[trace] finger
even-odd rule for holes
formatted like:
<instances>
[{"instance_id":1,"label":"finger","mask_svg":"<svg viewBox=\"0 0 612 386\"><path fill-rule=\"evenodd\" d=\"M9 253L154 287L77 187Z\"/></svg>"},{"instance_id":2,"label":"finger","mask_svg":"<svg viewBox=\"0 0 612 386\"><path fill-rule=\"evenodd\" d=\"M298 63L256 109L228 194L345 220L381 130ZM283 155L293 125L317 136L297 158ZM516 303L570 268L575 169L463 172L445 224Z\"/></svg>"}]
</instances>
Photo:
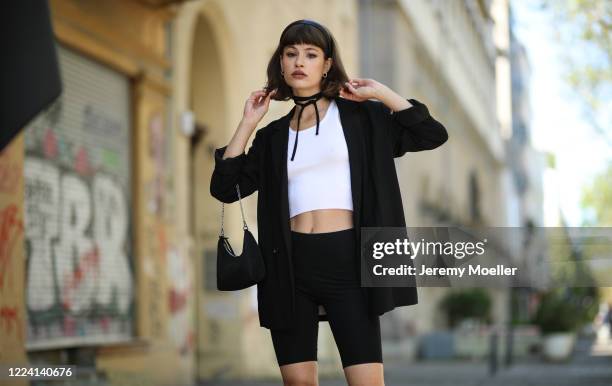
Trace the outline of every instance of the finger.
<instances>
[{"instance_id":1,"label":"finger","mask_svg":"<svg viewBox=\"0 0 612 386\"><path fill-rule=\"evenodd\" d=\"M261 95L254 95L250 97L249 100L255 103L260 99Z\"/></svg>"},{"instance_id":2,"label":"finger","mask_svg":"<svg viewBox=\"0 0 612 386\"><path fill-rule=\"evenodd\" d=\"M351 100L355 100L355 96L350 92L345 90L341 90L342 95L341 96L346 99Z\"/></svg>"},{"instance_id":3,"label":"finger","mask_svg":"<svg viewBox=\"0 0 612 386\"><path fill-rule=\"evenodd\" d=\"M268 98L274 95L277 92L274 90L269 90L271 91L266 90L266 92L264 94L265 97Z\"/></svg>"},{"instance_id":4,"label":"finger","mask_svg":"<svg viewBox=\"0 0 612 386\"><path fill-rule=\"evenodd\" d=\"M356 93L357 91L353 86L351 83L347 83L347 86L350 92L352 93Z\"/></svg>"}]
</instances>

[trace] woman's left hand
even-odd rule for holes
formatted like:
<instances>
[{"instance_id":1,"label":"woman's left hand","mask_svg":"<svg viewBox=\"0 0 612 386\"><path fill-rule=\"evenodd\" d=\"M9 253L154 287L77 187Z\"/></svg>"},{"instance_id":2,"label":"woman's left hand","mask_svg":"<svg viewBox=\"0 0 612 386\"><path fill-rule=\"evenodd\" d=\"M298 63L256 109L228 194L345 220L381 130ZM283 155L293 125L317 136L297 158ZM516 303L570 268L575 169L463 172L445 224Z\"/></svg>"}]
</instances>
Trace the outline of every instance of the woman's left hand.
<instances>
[{"instance_id":1,"label":"woman's left hand","mask_svg":"<svg viewBox=\"0 0 612 386\"><path fill-rule=\"evenodd\" d=\"M340 91L340 96L343 98L359 102L378 97L380 91L385 86L373 79L363 79L355 78L344 84L344 87Z\"/></svg>"}]
</instances>

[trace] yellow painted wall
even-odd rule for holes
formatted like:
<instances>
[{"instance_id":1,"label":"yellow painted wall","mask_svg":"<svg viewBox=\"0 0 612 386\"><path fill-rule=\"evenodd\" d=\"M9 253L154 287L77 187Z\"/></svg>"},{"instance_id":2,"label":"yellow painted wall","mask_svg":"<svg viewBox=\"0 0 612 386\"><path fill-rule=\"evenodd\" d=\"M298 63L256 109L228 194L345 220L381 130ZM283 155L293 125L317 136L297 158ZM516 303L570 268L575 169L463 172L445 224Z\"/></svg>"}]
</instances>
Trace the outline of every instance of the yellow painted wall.
<instances>
[{"instance_id":1,"label":"yellow painted wall","mask_svg":"<svg viewBox=\"0 0 612 386\"><path fill-rule=\"evenodd\" d=\"M26 312L24 300L24 289L23 280L25 268L23 199L24 195L23 182L23 133L15 137L9 146L0 152L0 364L11 365L26 365L27 361L24 348L26 336L25 324ZM23 380L15 381L14 385L27 385Z\"/></svg>"},{"instance_id":2,"label":"yellow painted wall","mask_svg":"<svg viewBox=\"0 0 612 386\"><path fill-rule=\"evenodd\" d=\"M53 27L58 43L129 78L131 85L132 183L131 210L133 238L132 251L134 290L134 334L132 342L117 344L101 344L94 347L96 375L106 378L113 385L191 385L194 379L195 337L192 265L186 211L177 212L175 203L187 201L182 195L187 191L185 173L175 173L174 147L181 138L174 138L173 114L171 102L172 91L167 74L171 73L171 60L167 54L166 23L175 16L171 7L148 6L139 1L96 1L50 0ZM26 271L23 221L24 191L24 142L22 133L0 157L0 225L8 238L0 243L0 363L23 364L46 360L50 363L62 363L66 347L51 347L44 352L26 349L26 301L24 295Z\"/></svg>"}]
</instances>

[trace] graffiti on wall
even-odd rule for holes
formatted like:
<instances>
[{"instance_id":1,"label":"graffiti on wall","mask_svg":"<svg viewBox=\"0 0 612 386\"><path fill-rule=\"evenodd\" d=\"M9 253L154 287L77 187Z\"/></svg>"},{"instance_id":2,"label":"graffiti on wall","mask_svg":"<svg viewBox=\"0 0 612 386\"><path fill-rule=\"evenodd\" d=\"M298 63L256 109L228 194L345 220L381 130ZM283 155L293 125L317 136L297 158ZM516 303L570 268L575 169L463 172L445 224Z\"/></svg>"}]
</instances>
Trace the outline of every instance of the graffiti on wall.
<instances>
[{"instance_id":1,"label":"graffiti on wall","mask_svg":"<svg viewBox=\"0 0 612 386\"><path fill-rule=\"evenodd\" d=\"M59 55L64 91L59 99L32 121L25 130L24 195L24 217L25 223L27 340L29 347L58 347L64 344L86 344L128 340L133 336L134 296L130 207L131 161L129 80L123 76L60 46Z\"/></svg>"},{"instance_id":2,"label":"graffiti on wall","mask_svg":"<svg viewBox=\"0 0 612 386\"><path fill-rule=\"evenodd\" d=\"M0 343L0 362L13 359L23 343L24 335L21 315L23 314L22 302L19 279L22 267L23 253L23 240L24 226L22 216L22 209L20 204L22 187L22 137L19 135L5 148L0 153Z\"/></svg>"},{"instance_id":3,"label":"graffiti on wall","mask_svg":"<svg viewBox=\"0 0 612 386\"><path fill-rule=\"evenodd\" d=\"M146 301L145 309L147 310L147 321L149 325L151 337L162 338L165 334L165 313L166 308L164 292L164 286L160 278L164 273L162 263L163 256L161 247L166 244L165 227L159 219L153 218L145 223L145 236L146 242L143 243L144 254L143 258L144 284L146 287L146 295L144 298Z\"/></svg>"},{"instance_id":4,"label":"graffiti on wall","mask_svg":"<svg viewBox=\"0 0 612 386\"><path fill-rule=\"evenodd\" d=\"M110 176L102 173L94 174L89 180L37 157L27 156L25 163L25 197L26 239L28 244L27 303L30 319L30 341L40 338L50 339L49 333L53 330L64 338L68 336L94 336L104 330L119 335L129 334L131 329L129 325L130 309L133 296L133 281L126 248L128 240L128 226L126 197L120 185Z\"/></svg>"},{"instance_id":5,"label":"graffiti on wall","mask_svg":"<svg viewBox=\"0 0 612 386\"><path fill-rule=\"evenodd\" d=\"M0 292L4 287L4 282L8 279L7 274L14 250L17 242L24 229L23 224L18 215L18 207L14 204L10 204L0 211Z\"/></svg>"},{"instance_id":6,"label":"graffiti on wall","mask_svg":"<svg viewBox=\"0 0 612 386\"><path fill-rule=\"evenodd\" d=\"M15 249L17 243L21 241L20 237L24 231L24 225L19 213L19 207L14 203L10 203L0 208L0 293L5 286L5 281L11 278L7 274ZM9 203L13 199L17 199L16 195L21 183L21 173L22 169L19 160L14 157L15 150L10 146L0 152L0 194L9 196Z\"/></svg>"},{"instance_id":7,"label":"graffiti on wall","mask_svg":"<svg viewBox=\"0 0 612 386\"><path fill-rule=\"evenodd\" d=\"M0 328L4 334L10 336L16 334L19 341L23 341L22 330L21 322L19 318L18 307L12 307L2 306L0 309Z\"/></svg>"},{"instance_id":8,"label":"graffiti on wall","mask_svg":"<svg viewBox=\"0 0 612 386\"><path fill-rule=\"evenodd\" d=\"M151 327L151 334L156 337L168 337L181 356L192 354L195 343L195 334L192 324L192 283L189 264L188 254L175 244L171 223L172 216L171 209L168 205L168 193L167 186L170 176L167 172L171 142L168 138L168 132L164 125L164 115L161 110L153 110L147 122L147 131L148 161L152 168L145 178L145 196L147 208L146 243L146 257L144 267L149 292L147 298L148 319ZM162 275L166 276L167 280L160 280ZM161 285L167 283L166 287Z\"/></svg>"},{"instance_id":9,"label":"graffiti on wall","mask_svg":"<svg viewBox=\"0 0 612 386\"><path fill-rule=\"evenodd\" d=\"M190 262L185 252L174 247L169 250L167 259L169 280L170 284L168 300L170 313L169 332L171 338L181 355L186 355L191 352L195 343L195 333L192 326L192 314L190 304L190 295L193 289L192 280L190 274Z\"/></svg>"},{"instance_id":10,"label":"graffiti on wall","mask_svg":"<svg viewBox=\"0 0 612 386\"><path fill-rule=\"evenodd\" d=\"M15 358L24 342L24 313L21 276L23 272L24 238L24 229L23 208L21 203L23 188L23 175L22 171L23 157L23 135L18 135L9 145L0 152L0 343L0 362L7 359Z\"/></svg>"}]
</instances>

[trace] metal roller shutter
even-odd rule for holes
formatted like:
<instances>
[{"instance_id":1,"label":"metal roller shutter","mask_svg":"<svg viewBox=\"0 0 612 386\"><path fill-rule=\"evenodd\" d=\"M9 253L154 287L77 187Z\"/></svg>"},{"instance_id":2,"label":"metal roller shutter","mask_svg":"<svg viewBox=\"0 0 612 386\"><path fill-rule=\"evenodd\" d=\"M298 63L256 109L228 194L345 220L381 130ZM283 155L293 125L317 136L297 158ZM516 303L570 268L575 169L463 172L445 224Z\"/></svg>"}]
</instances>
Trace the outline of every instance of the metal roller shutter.
<instances>
[{"instance_id":1,"label":"metal roller shutter","mask_svg":"<svg viewBox=\"0 0 612 386\"><path fill-rule=\"evenodd\" d=\"M28 312L27 349L107 343L128 340L132 337L134 277L133 273L130 208L131 148L131 100L129 80L125 76L60 45L58 53L64 91L58 101L40 115L26 128L25 193L26 246L27 258L26 297Z\"/></svg>"}]
</instances>

